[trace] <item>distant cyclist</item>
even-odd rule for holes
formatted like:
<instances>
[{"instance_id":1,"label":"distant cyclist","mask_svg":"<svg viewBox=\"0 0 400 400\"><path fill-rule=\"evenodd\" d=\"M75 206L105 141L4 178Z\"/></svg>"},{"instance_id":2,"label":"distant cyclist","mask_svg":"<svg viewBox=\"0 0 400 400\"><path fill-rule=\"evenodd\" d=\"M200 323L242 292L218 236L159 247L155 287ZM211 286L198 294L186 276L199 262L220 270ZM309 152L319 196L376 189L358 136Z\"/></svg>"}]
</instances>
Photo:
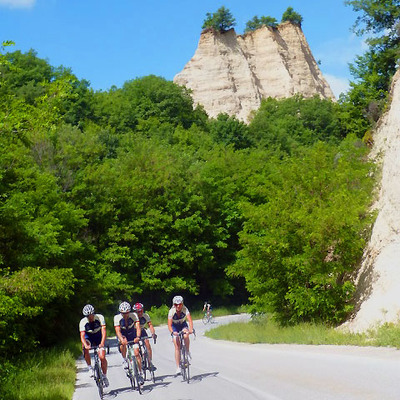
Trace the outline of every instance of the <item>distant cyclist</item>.
<instances>
[{"instance_id":1,"label":"distant cyclist","mask_svg":"<svg viewBox=\"0 0 400 400\"><path fill-rule=\"evenodd\" d=\"M189 340L189 334L193 333L193 323L192 318L188 309L183 303L183 296L175 296L172 301L173 305L168 314L168 328L173 338L174 343L175 347L175 359L177 367L176 374L178 375L181 373L179 364L180 360L180 345L179 341L177 337L180 331L184 331L184 338L186 347L188 351L188 356L191 360L191 354L189 350L190 341ZM190 324L188 326L187 320Z\"/></svg>"},{"instance_id":2,"label":"distant cyclist","mask_svg":"<svg viewBox=\"0 0 400 400\"><path fill-rule=\"evenodd\" d=\"M150 331L153 338L154 339L158 338L157 337L153 324L152 324L150 316L146 313L144 311L144 307L142 303L138 303L134 304L133 309L136 313L138 316L140 324L141 330L141 336L144 337L148 336L148 334L146 330L147 326ZM149 361L152 362L152 349L150 343L148 339L147 338L144 342L148 350L149 357ZM153 367L154 369L154 364Z\"/></svg>"},{"instance_id":3,"label":"distant cyclist","mask_svg":"<svg viewBox=\"0 0 400 400\"><path fill-rule=\"evenodd\" d=\"M99 358L101 362L101 367L103 374L103 380L105 387L109 386L109 382L107 376L107 362L104 348L106 337L106 325L104 317L102 314L95 314L95 310L93 306L89 304L84 306L83 311L84 318L82 318L79 324L80 337L82 345L84 357L88 366L88 370L90 377L93 377L94 373L93 367L91 365L91 359L89 351L92 346L99 346Z\"/></svg>"},{"instance_id":4,"label":"distant cyclist","mask_svg":"<svg viewBox=\"0 0 400 400\"><path fill-rule=\"evenodd\" d=\"M207 313L207 317L210 317L212 314L212 307L210 302L206 301L204 304L203 308L203 312L206 312Z\"/></svg>"},{"instance_id":5,"label":"distant cyclist","mask_svg":"<svg viewBox=\"0 0 400 400\"><path fill-rule=\"evenodd\" d=\"M126 357L127 353L127 348L128 342L134 341L134 354L138 363L141 382L142 385L144 383L141 366L141 360L139 352L139 347L138 343L141 335L141 330L138 315L131 311L131 305L125 301L119 305L119 311L120 313L114 316L114 326L117 337L119 341L119 350L123 358L123 365L125 369L128 369L128 361Z\"/></svg>"}]
</instances>

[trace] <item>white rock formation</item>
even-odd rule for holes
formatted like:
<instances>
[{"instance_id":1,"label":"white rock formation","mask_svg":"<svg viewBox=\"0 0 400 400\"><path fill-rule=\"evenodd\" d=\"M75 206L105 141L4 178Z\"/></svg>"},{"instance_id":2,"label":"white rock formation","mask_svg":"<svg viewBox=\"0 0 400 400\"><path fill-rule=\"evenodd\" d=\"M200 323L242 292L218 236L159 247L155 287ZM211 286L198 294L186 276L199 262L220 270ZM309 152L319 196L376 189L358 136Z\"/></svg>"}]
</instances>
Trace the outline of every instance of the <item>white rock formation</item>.
<instances>
[{"instance_id":1,"label":"white rock formation","mask_svg":"<svg viewBox=\"0 0 400 400\"><path fill-rule=\"evenodd\" d=\"M324 98L335 99L334 95L322 74L311 52L302 30L298 25L286 22L276 28L264 27L252 32L237 36L233 29L223 33L216 32L212 30L205 30L201 35L197 49L193 57L186 65L182 71L175 76L174 82L191 89L195 104L202 104L210 117L215 117L220 113L225 113L247 122L251 111L259 108L262 99L267 97L280 98L290 97L297 93L301 94L305 97L311 97L317 94Z\"/></svg>"},{"instance_id":2,"label":"white rock formation","mask_svg":"<svg viewBox=\"0 0 400 400\"><path fill-rule=\"evenodd\" d=\"M354 332L361 332L378 326L386 322L398 322L400 315L400 70L394 75L391 91L391 100L390 107L380 120L373 136L374 140L374 145L370 156L380 165L382 174L379 195L376 205L378 215L373 228L371 238L364 255L364 260L357 278L358 311L353 319L345 323L342 327Z\"/></svg>"}]
</instances>

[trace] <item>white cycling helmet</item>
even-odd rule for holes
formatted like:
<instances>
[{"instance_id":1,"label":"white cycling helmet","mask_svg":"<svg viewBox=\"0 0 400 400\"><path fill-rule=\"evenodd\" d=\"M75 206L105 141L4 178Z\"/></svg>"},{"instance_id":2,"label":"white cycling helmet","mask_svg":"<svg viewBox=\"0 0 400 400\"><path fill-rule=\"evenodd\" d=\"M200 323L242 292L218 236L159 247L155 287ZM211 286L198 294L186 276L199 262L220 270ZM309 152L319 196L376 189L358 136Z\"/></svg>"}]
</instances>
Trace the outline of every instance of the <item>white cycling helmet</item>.
<instances>
[{"instance_id":1,"label":"white cycling helmet","mask_svg":"<svg viewBox=\"0 0 400 400\"><path fill-rule=\"evenodd\" d=\"M84 306L83 311L82 311L84 316L88 316L92 314L94 314L95 311L93 306L89 304L88 304Z\"/></svg>"},{"instance_id":2,"label":"white cycling helmet","mask_svg":"<svg viewBox=\"0 0 400 400\"><path fill-rule=\"evenodd\" d=\"M124 313L132 311L131 310L131 305L127 302L126 301L122 302L119 306L119 309L120 313Z\"/></svg>"},{"instance_id":3,"label":"white cycling helmet","mask_svg":"<svg viewBox=\"0 0 400 400\"><path fill-rule=\"evenodd\" d=\"M183 297L178 295L179 296L174 296L173 300L172 301L173 305L178 304L184 303L183 302Z\"/></svg>"}]
</instances>

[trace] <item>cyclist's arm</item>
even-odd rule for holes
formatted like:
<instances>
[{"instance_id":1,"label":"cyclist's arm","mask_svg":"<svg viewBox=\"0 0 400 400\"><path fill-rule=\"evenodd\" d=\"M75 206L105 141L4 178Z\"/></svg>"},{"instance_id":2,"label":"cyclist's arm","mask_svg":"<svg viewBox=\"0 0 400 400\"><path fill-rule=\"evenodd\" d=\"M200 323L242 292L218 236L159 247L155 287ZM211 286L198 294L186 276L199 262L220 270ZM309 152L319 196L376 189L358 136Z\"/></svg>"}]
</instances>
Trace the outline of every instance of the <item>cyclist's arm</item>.
<instances>
[{"instance_id":1,"label":"cyclist's arm","mask_svg":"<svg viewBox=\"0 0 400 400\"><path fill-rule=\"evenodd\" d=\"M187 319L189 323L189 333L193 333L193 321L190 313L188 314L187 315Z\"/></svg>"},{"instance_id":2,"label":"cyclist's arm","mask_svg":"<svg viewBox=\"0 0 400 400\"><path fill-rule=\"evenodd\" d=\"M140 340L141 334L141 329L140 322L138 321L135 322L136 328L136 337L135 341L136 343Z\"/></svg>"},{"instance_id":3,"label":"cyclist's arm","mask_svg":"<svg viewBox=\"0 0 400 400\"><path fill-rule=\"evenodd\" d=\"M121 329L119 325L118 325L114 327L115 329L116 335L118 339L121 344L126 344L126 338L124 338L124 337L121 333Z\"/></svg>"},{"instance_id":4,"label":"cyclist's arm","mask_svg":"<svg viewBox=\"0 0 400 400\"><path fill-rule=\"evenodd\" d=\"M172 324L172 318L168 318L168 329L171 334L173 333Z\"/></svg>"},{"instance_id":5,"label":"cyclist's arm","mask_svg":"<svg viewBox=\"0 0 400 400\"><path fill-rule=\"evenodd\" d=\"M85 334L86 332L84 331L80 331L80 338L82 345L85 349L90 349L90 346L87 345L87 340L86 342Z\"/></svg>"},{"instance_id":6,"label":"cyclist's arm","mask_svg":"<svg viewBox=\"0 0 400 400\"><path fill-rule=\"evenodd\" d=\"M151 321L148 321L148 326L152 335L154 336L155 334L155 330L153 325Z\"/></svg>"},{"instance_id":7,"label":"cyclist's arm","mask_svg":"<svg viewBox=\"0 0 400 400\"><path fill-rule=\"evenodd\" d=\"M106 325L102 325L101 328L102 337L101 342L99 346L100 347L104 347L107 333L106 332Z\"/></svg>"}]
</instances>

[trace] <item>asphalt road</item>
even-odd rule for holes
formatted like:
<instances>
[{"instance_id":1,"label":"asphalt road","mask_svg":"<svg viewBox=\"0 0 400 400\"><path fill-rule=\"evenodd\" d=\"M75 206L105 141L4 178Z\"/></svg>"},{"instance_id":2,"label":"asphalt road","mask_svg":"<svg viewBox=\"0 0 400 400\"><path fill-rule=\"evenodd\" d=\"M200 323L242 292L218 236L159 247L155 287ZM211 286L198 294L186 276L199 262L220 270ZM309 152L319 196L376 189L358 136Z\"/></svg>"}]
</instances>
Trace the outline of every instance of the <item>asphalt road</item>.
<instances>
[{"instance_id":1,"label":"asphalt road","mask_svg":"<svg viewBox=\"0 0 400 400\"><path fill-rule=\"evenodd\" d=\"M156 328L158 336L157 344L153 346L153 360L157 368L155 384L146 381L141 395L131 389L130 383L121 366L122 359L115 345L115 339L111 341L110 353L107 357L109 365L108 377L111 385L105 389L105 399L114 399L121 400L139 398L143 400L214 400L371 400L400 400L400 351L389 348L368 348L344 346L267 345L263 344L252 345L212 340L204 336L204 330L232 320L246 319L247 315L217 318L214 324L205 327L201 321L195 321L196 338L191 337L191 353L193 358L191 368L192 379L190 383L182 382L181 376L175 376L174 348L166 326ZM73 400L94 400L99 398L94 381L87 376L85 361L81 358L77 362L78 373Z\"/></svg>"}]
</instances>

